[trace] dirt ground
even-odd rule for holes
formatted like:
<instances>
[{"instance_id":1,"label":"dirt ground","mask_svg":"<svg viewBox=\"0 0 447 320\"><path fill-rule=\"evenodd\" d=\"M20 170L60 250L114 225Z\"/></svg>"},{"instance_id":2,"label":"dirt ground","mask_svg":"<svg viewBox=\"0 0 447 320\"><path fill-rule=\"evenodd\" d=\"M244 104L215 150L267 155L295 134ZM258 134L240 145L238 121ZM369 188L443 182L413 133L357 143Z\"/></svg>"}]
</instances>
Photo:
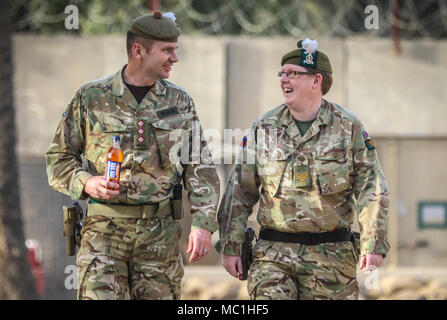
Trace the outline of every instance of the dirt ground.
<instances>
[{"instance_id":1,"label":"dirt ground","mask_svg":"<svg viewBox=\"0 0 447 320\"><path fill-rule=\"evenodd\" d=\"M386 299L387 300L447 300L447 268L431 268L400 267L396 268L384 268L377 271L369 272L358 271L358 278L360 293L359 299L366 300ZM205 300L225 300L229 299L242 300L249 299L247 292L247 282L238 280L227 274L222 266L197 266L187 265L185 268L185 275L183 280L182 293L182 299Z\"/></svg>"}]
</instances>

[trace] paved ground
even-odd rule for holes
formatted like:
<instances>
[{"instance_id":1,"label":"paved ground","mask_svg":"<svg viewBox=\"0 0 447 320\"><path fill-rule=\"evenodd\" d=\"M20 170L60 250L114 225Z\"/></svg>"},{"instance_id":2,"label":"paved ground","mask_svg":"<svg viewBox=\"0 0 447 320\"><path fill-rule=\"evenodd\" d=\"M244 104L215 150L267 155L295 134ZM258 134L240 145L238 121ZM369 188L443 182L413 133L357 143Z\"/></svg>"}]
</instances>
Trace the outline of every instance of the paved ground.
<instances>
[{"instance_id":1,"label":"paved ground","mask_svg":"<svg viewBox=\"0 0 447 320\"><path fill-rule=\"evenodd\" d=\"M358 271L358 277L360 292L360 299L391 299L395 300L406 299L412 300L427 299L447 299L447 268L435 267L388 267L371 272ZM195 266L189 265L185 267L185 276L183 282L183 299L197 299L201 300L216 299L248 299L246 287L246 281L240 281L227 274L222 266Z\"/></svg>"}]
</instances>

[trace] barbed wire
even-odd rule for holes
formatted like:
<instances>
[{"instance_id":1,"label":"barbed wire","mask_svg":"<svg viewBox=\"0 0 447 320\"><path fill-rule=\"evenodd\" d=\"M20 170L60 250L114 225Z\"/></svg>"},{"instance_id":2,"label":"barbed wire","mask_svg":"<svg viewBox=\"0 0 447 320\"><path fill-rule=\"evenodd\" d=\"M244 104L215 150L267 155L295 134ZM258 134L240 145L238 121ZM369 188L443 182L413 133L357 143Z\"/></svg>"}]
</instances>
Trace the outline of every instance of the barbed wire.
<instances>
[{"instance_id":1,"label":"barbed wire","mask_svg":"<svg viewBox=\"0 0 447 320\"><path fill-rule=\"evenodd\" d=\"M225 15L229 15L226 20L233 20L241 27L241 33L256 35L273 35L278 34L299 36L305 33L343 37L365 33L377 36L388 35L393 25L403 31L403 37L419 36L437 38L447 36L447 2L443 0L406 0L401 2L400 17L396 19L392 16L391 7L393 1L378 1L370 0L366 1L344 0L320 1L310 0L272 1L244 0L226 1L224 10L219 9L210 13L200 13L194 6L195 0L178 0L183 11L182 16L202 24L207 23L212 24L218 20L223 20ZM375 5L380 13L379 17L380 25L378 29L366 29L363 23L366 17L365 8L369 5ZM228 33L227 26L220 24L219 28L206 26L199 27L199 32L217 34ZM262 2L262 8L259 7Z\"/></svg>"},{"instance_id":2,"label":"barbed wire","mask_svg":"<svg viewBox=\"0 0 447 320\"><path fill-rule=\"evenodd\" d=\"M393 13L392 7L396 0L253 0L229 0L225 1L209 0L160 0L163 11L172 11L176 14L178 22L185 33L216 35L240 34L255 35L274 35L309 36L316 35L344 37L363 34L379 37L389 35L393 27L397 27L401 32L402 37L416 37L443 38L447 37L447 0L401 0L397 18ZM148 13L147 0L109 1L97 1L72 0L68 3L79 7L84 33L125 32L131 20L137 16ZM60 6L62 2L55 0L42 0L36 9L15 22L17 31L27 28L38 31L41 25L59 23L68 16L63 12L51 15L50 4ZM379 13L379 27L375 29L367 29L364 24L366 17L365 8L370 5L375 6ZM22 6L26 6L26 0L21 0Z\"/></svg>"}]
</instances>

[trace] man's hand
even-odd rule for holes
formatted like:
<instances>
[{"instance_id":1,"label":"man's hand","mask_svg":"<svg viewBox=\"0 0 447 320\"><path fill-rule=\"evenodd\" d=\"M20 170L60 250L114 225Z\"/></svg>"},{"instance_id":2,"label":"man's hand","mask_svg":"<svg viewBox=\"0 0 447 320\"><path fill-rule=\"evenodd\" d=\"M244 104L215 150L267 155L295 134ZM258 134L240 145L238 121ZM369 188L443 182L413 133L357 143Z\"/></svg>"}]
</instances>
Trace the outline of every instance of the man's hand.
<instances>
[{"instance_id":1,"label":"man's hand","mask_svg":"<svg viewBox=\"0 0 447 320\"><path fill-rule=\"evenodd\" d=\"M108 181L102 176L93 176L88 179L85 184L84 188L84 192L85 192L94 198L108 200L106 199L111 199L117 196L120 192L120 184Z\"/></svg>"},{"instance_id":2,"label":"man's hand","mask_svg":"<svg viewBox=\"0 0 447 320\"><path fill-rule=\"evenodd\" d=\"M242 266L242 261L240 256L236 256L226 255L222 254L222 264L228 273L229 273L233 276L238 279L242 278L243 271Z\"/></svg>"},{"instance_id":3,"label":"man's hand","mask_svg":"<svg viewBox=\"0 0 447 320\"><path fill-rule=\"evenodd\" d=\"M206 256L210 249L211 245L211 232L207 230L198 228L192 230L189 236L189 240L187 252L190 256L189 262L191 263L197 261Z\"/></svg>"},{"instance_id":4,"label":"man's hand","mask_svg":"<svg viewBox=\"0 0 447 320\"><path fill-rule=\"evenodd\" d=\"M383 256L379 254L367 254L363 256L362 257L360 263L360 270L372 271L373 270L377 268L381 265L383 260Z\"/></svg>"}]
</instances>

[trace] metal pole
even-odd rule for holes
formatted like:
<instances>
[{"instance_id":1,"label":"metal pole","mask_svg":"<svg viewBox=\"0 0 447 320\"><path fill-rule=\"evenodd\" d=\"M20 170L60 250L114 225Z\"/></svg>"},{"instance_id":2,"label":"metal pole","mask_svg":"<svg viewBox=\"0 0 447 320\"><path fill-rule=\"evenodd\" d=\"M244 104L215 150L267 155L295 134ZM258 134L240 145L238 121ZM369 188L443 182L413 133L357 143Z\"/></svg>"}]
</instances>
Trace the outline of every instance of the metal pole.
<instances>
[{"instance_id":1,"label":"metal pole","mask_svg":"<svg viewBox=\"0 0 447 320\"><path fill-rule=\"evenodd\" d=\"M158 11L156 10L161 10L161 0L148 0L148 4L147 5L150 11L151 12Z\"/></svg>"},{"instance_id":2,"label":"metal pole","mask_svg":"<svg viewBox=\"0 0 447 320\"><path fill-rule=\"evenodd\" d=\"M399 247L398 249L399 241L399 208L398 204L399 198L399 142L398 140L393 138L388 144L388 154L390 162L389 179L389 184L391 192L389 212L389 238L391 249L390 247L389 257L390 261L389 262L390 267L397 267L399 264Z\"/></svg>"},{"instance_id":3,"label":"metal pole","mask_svg":"<svg viewBox=\"0 0 447 320\"><path fill-rule=\"evenodd\" d=\"M391 35L393 40L394 46L395 51L397 55L400 55L402 50L401 51L400 32L399 28L400 18L400 12L402 4L402 0L393 0L391 11L392 9L391 22Z\"/></svg>"}]
</instances>

